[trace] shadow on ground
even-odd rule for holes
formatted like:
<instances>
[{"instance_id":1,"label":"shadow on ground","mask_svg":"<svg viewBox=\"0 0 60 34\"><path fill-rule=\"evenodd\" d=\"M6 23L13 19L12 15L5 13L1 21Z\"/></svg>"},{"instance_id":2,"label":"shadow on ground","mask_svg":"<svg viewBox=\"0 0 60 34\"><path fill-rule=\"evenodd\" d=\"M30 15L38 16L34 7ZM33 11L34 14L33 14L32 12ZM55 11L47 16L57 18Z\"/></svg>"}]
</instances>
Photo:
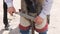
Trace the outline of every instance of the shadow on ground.
<instances>
[{"instance_id":1,"label":"shadow on ground","mask_svg":"<svg viewBox=\"0 0 60 34\"><path fill-rule=\"evenodd\" d=\"M22 34L19 32L19 28L18 27L14 29L9 32L9 34Z\"/></svg>"},{"instance_id":2,"label":"shadow on ground","mask_svg":"<svg viewBox=\"0 0 60 34\"><path fill-rule=\"evenodd\" d=\"M0 34L4 34L2 33L6 30L2 29L0 32Z\"/></svg>"}]
</instances>

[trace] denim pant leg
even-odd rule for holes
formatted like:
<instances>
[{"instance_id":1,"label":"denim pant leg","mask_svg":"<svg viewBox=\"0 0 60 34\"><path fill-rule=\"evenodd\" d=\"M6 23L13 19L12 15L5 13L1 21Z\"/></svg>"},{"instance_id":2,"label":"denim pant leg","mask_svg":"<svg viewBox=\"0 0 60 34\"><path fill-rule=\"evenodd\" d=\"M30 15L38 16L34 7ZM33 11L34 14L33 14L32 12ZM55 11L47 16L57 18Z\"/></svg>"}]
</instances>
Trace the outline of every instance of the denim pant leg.
<instances>
[{"instance_id":1,"label":"denim pant leg","mask_svg":"<svg viewBox=\"0 0 60 34\"><path fill-rule=\"evenodd\" d=\"M29 30L20 30L21 34L29 34Z\"/></svg>"},{"instance_id":2,"label":"denim pant leg","mask_svg":"<svg viewBox=\"0 0 60 34\"><path fill-rule=\"evenodd\" d=\"M47 34L47 31L43 32L39 32L39 34Z\"/></svg>"}]
</instances>

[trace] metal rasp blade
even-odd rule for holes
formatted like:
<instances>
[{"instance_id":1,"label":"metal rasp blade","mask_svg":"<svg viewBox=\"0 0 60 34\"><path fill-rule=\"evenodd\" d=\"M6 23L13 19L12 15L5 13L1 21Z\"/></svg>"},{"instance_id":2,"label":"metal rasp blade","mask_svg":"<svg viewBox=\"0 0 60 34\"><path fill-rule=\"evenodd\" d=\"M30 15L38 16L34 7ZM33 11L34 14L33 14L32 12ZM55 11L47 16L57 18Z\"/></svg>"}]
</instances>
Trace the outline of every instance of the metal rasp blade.
<instances>
[{"instance_id":1,"label":"metal rasp blade","mask_svg":"<svg viewBox=\"0 0 60 34\"><path fill-rule=\"evenodd\" d=\"M26 18L32 21L34 21L34 18L36 18L29 15L25 14L21 12L15 12L15 14L17 14Z\"/></svg>"}]
</instances>

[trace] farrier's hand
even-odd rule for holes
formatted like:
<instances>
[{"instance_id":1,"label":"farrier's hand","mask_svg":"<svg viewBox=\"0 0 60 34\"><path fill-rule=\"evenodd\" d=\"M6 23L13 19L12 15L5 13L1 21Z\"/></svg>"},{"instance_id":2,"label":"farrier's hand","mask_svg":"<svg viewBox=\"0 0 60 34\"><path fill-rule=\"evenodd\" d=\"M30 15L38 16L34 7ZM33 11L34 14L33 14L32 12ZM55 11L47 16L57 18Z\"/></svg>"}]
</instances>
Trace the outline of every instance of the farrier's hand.
<instances>
[{"instance_id":1,"label":"farrier's hand","mask_svg":"<svg viewBox=\"0 0 60 34\"><path fill-rule=\"evenodd\" d=\"M13 15L14 11L15 13L16 11L14 7L8 7L7 11L11 14L9 15Z\"/></svg>"},{"instance_id":2,"label":"farrier's hand","mask_svg":"<svg viewBox=\"0 0 60 34\"><path fill-rule=\"evenodd\" d=\"M36 24L42 24L43 20L44 19L39 16L37 16L34 21Z\"/></svg>"}]
</instances>

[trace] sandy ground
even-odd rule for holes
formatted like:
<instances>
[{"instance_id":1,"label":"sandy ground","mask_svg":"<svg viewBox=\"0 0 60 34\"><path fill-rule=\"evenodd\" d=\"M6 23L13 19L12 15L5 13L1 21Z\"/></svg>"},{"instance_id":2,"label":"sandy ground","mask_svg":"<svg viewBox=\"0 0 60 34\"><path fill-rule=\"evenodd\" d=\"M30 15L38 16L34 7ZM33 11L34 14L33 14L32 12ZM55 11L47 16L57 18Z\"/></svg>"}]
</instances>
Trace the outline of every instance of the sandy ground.
<instances>
[{"instance_id":1,"label":"sandy ground","mask_svg":"<svg viewBox=\"0 0 60 34\"><path fill-rule=\"evenodd\" d=\"M51 13L51 14L50 18L51 16L50 21L49 28L47 34L60 34L60 11L59 13L60 9L60 0L53 0L53 4L52 9L50 13ZM12 30L6 31L2 29L4 29L3 18L3 2L4 1L0 0L0 34L20 34L18 27L18 25L20 22L20 16L16 14L13 15L15 16L10 16L8 13L8 19L12 19L13 20L9 20L9 24L11 25L10 28L14 29ZM16 9L17 12L18 10L19 9L21 4L20 3L19 1L20 1L21 0L17 1L18 0L14 0L14 5ZM37 32L34 33L39 34Z\"/></svg>"}]
</instances>

